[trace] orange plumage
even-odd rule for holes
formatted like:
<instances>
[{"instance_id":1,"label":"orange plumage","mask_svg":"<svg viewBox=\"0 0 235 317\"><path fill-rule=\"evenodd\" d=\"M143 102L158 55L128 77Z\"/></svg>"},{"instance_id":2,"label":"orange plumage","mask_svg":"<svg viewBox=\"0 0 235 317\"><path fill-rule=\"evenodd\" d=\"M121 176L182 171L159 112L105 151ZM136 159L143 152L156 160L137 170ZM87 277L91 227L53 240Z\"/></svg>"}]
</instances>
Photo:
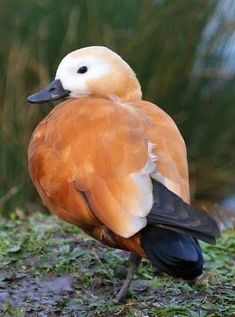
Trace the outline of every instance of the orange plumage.
<instances>
[{"instance_id":1,"label":"orange plumage","mask_svg":"<svg viewBox=\"0 0 235 317\"><path fill-rule=\"evenodd\" d=\"M29 168L32 179L42 199L50 210L66 221L78 226L99 241L112 247L124 249L142 256L147 256L141 238L151 224L178 232L184 231L194 236L197 231L213 238L218 234L215 223L202 214L197 214L186 204L190 201L189 192L187 156L184 141L177 127L168 114L152 103L142 100L140 86L133 71L118 55L104 47L91 47L72 52L64 58L58 68L55 81L44 90L28 98L29 102L44 102L66 96L73 98L56 106L34 131L28 150ZM154 195L154 182L164 185L162 189L166 199L161 197L160 189ZM167 214L164 221L158 220L168 209L173 211L173 218ZM182 228L180 223L192 218L191 224L185 223ZM170 199L178 203L169 209ZM182 221L180 214L184 208L190 212L186 215L182 212ZM156 201L158 211L154 211ZM208 220L211 227L207 226Z\"/></svg>"},{"instance_id":2,"label":"orange plumage","mask_svg":"<svg viewBox=\"0 0 235 317\"><path fill-rule=\"evenodd\" d=\"M189 202L187 165L185 145L178 130L173 122L166 113L156 106L148 102L138 100L126 106L113 101L91 97L85 97L78 99L73 99L60 104L40 123L34 132L29 147L29 168L34 183L41 197L50 210L66 221L73 223L86 230L97 239L105 243L110 240L108 228L121 228L129 216L126 206L135 202L138 190L128 176L143 169L148 159L148 141L158 146L151 151L156 156L155 165L160 176L169 188L182 197L185 201ZM138 233L136 239L137 244L133 247L132 238L126 239L121 239L112 234L113 246L118 247L144 255L144 250L139 246ZM89 202L84 198L81 192L87 192Z\"/></svg>"}]
</instances>

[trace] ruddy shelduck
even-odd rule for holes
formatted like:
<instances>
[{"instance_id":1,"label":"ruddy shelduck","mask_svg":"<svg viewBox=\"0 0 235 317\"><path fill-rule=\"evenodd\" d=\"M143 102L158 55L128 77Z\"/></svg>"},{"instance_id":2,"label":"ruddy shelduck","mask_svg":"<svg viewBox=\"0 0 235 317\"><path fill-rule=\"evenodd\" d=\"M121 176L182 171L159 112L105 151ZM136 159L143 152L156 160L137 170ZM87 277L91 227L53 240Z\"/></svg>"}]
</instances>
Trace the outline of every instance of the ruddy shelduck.
<instances>
[{"instance_id":1,"label":"ruddy shelduck","mask_svg":"<svg viewBox=\"0 0 235 317\"><path fill-rule=\"evenodd\" d=\"M77 50L67 55L59 64L54 81L45 89L27 98L29 103L42 103L66 97L69 99L55 107L44 120L39 123L32 136L28 150L29 170L34 184L43 201L50 210L66 221L78 226L94 238L111 247L123 249L131 252L131 266L128 276L116 299L121 300L126 296L128 286L141 257L148 257L158 269L176 277L191 280L202 274L203 262L202 253L197 238L212 244L219 235L219 230L215 220L204 211L194 209L190 204L187 155L184 141L176 125L169 115L153 103L142 100L141 88L135 74L128 64L117 54L105 47L95 46Z\"/></svg>"}]
</instances>

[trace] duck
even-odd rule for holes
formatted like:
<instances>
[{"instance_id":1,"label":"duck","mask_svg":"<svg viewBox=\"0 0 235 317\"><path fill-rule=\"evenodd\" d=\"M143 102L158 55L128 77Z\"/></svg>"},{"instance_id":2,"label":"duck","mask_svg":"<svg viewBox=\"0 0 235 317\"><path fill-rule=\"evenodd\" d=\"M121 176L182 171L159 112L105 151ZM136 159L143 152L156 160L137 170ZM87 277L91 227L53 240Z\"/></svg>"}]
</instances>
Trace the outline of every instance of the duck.
<instances>
[{"instance_id":1,"label":"duck","mask_svg":"<svg viewBox=\"0 0 235 317\"><path fill-rule=\"evenodd\" d=\"M126 279L116 297L117 302L124 301L133 276L142 258L148 258L157 269L174 277L192 281L202 274L204 262L199 240L214 244L221 233L218 224L211 215L190 205L190 194L186 145L180 132L172 118L163 110L153 103L142 99L141 87L135 73L122 57L107 47L99 46L90 46L73 51L66 55L59 64L54 80L45 88L27 98L28 103L45 103L64 98L38 125L32 135L28 149L28 158L29 172L33 183L42 200L51 212L56 214L65 221L79 227L90 236L108 246L130 252L130 264Z\"/></svg>"}]
</instances>

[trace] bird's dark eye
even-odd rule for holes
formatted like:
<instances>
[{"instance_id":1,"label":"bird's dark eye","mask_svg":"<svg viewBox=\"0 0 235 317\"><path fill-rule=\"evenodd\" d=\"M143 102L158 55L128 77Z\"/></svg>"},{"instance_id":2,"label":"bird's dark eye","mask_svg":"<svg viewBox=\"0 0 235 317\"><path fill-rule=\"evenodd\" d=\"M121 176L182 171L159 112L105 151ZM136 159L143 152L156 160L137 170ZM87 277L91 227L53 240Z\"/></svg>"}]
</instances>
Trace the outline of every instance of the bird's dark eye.
<instances>
[{"instance_id":1,"label":"bird's dark eye","mask_svg":"<svg viewBox=\"0 0 235 317\"><path fill-rule=\"evenodd\" d=\"M77 73L82 74L86 73L88 69L86 66L83 66L79 68L77 72Z\"/></svg>"}]
</instances>

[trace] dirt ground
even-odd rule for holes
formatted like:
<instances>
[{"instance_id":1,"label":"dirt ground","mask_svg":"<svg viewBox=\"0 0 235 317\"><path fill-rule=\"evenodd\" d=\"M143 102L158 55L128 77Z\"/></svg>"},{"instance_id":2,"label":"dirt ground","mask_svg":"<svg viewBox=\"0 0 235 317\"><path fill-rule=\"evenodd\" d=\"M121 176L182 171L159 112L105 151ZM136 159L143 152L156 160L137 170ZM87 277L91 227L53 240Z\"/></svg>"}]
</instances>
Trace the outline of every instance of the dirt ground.
<instances>
[{"instance_id":1,"label":"dirt ground","mask_svg":"<svg viewBox=\"0 0 235 317\"><path fill-rule=\"evenodd\" d=\"M216 246L209 246L203 243L205 262L205 275L193 285L181 280L177 280L157 272L149 262L143 261L129 290L127 302L123 304L117 304L112 300L120 288L127 272L128 262L128 253L123 251L108 248L88 237L74 226L66 224L55 217L42 214L35 215L13 220L3 220L0 226L0 316L30 316L47 317L64 316L90 317L107 316L135 316L139 317L158 316L166 317L181 316L203 317L228 316L235 316L235 230L226 231Z\"/></svg>"}]
</instances>

